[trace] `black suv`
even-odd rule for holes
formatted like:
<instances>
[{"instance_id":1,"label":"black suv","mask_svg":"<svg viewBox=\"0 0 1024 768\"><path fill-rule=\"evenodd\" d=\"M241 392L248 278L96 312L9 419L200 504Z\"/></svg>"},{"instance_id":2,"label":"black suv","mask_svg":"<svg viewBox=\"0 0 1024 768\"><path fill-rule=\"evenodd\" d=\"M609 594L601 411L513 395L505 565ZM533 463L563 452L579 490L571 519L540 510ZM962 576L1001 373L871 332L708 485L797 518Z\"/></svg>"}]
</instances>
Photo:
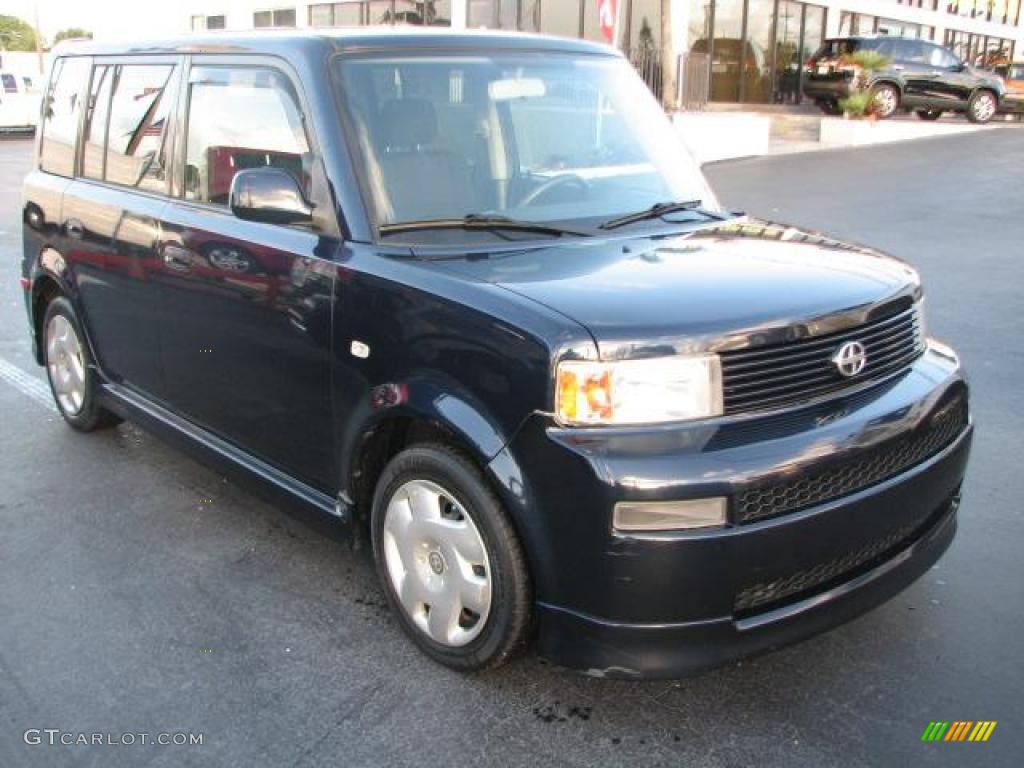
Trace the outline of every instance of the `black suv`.
<instances>
[{"instance_id":1,"label":"black suv","mask_svg":"<svg viewBox=\"0 0 1024 768\"><path fill-rule=\"evenodd\" d=\"M874 51L888 59L888 67L871 74L869 84L875 115L880 118L890 117L899 109L913 110L923 120L936 120L946 111L965 113L970 122L987 123L996 113L1006 89L1003 81L991 73L969 67L945 47L923 40L882 36L878 37L846 37L826 40L806 65L803 91L827 114L840 114L839 100L850 95L856 71L846 58L859 51Z\"/></svg>"},{"instance_id":2,"label":"black suv","mask_svg":"<svg viewBox=\"0 0 1024 768\"><path fill-rule=\"evenodd\" d=\"M624 58L602 45L533 36L383 28L328 34L225 35L115 47L76 42L56 50L35 165L24 184L24 295L34 347L66 422L84 432L132 418L214 465L242 471L279 497L323 513L372 547L384 591L403 630L431 657L461 670L496 665L533 638L549 659L606 676L679 675L836 626L885 600L925 572L952 541L972 431L966 381L955 353L925 335L923 292L916 272L903 262L816 234L737 216L721 207L656 101Z\"/></svg>"}]
</instances>

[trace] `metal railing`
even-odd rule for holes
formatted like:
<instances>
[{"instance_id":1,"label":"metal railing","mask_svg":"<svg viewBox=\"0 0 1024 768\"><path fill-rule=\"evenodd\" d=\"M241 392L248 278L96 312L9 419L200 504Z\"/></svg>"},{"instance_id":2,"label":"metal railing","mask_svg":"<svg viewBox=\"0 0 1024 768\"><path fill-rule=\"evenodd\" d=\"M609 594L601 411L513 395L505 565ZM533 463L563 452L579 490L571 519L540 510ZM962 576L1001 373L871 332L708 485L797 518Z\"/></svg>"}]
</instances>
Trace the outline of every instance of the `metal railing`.
<instances>
[{"instance_id":1,"label":"metal railing","mask_svg":"<svg viewBox=\"0 0 1024 768\"><path fill-rule=\"evenodd\" d=\"M641 46L633 49L624 49L624 54L659 101L662 101L663 87L662 62L659 49L648 46Z\"/></svg>"},{"instance_id":2,"label":"metal railing","mask_svg":"<svg viewBox=\"0 0 1024 768\"><path fill-rule=\"evenodd\" d=\"M678 102L679 108L685 110L699 110L704 108L709 100L710 72L711 59L709 53L689 52L679 56L677 74Z\"/></svg>"},{"instance_id":3,"label":"metal railing","mask_svg":"<svg viewBox=\"0 0 1024 768\"><path fill-rule=\"evenodd\" d=\"M707 53L692 52L680 55L676 61L676 81L678 109L695 110L703 109L709 101L710 57ZM663 66L661 52L655 48L647 46L633 49L624 49L624 54L659 101L664 102Z\"/></svg>"}]
</instances>

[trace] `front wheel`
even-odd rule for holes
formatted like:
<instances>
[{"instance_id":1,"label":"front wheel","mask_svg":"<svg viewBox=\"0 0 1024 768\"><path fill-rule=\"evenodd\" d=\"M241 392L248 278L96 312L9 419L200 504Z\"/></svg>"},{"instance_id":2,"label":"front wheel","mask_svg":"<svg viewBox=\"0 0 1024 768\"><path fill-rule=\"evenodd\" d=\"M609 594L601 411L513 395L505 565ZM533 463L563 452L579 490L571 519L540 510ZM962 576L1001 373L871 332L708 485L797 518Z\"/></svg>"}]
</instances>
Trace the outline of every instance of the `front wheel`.
<instances>
[{"instance_id":1,"label":"front wheel","mask_svg":"<svg viewBox=\"0 0 1024 768\"><path fill-rule=\"evenodd\" d=\"M80 322L71 303L65 297L57 297L47 307L43 321L43 345L45 366L52 393L61 415L70 426L84 432L115 425L120 422L120 418L100 406L97 397L99 387Z\"/></svg>"},{"instance_id":2,"label":"front wheel","mask_svg":"<svg viewBox=\"0 0 1024 768\"><path fill-rule=\"evenodd\" d=\"M939 119L942 115L944 111L933 109L931 110L917 110L916 113L919 118L926 121L934 121Z\"/></svg>"},{"instance_id":3,"label":"front wheel","mask_svg":"<svg viewBox=\"0 0 1024 768\"><path fill-rule=\"evenodd\" d=\"M998 105L995 95L991 91L982 90L976 92L969 101L966 113L969 121L981 124L989 122L995 115Z\"/></svg>"},{"instance_id":4,"label":"front wheel","mask_svg":"<svg viewBox=\"0 0 1024 768\"><path fill-rule=\"evenodd\" d=\"M887 83L882 83L873 87L871 93L871 108L875 116L879 119L886 119L892 116L896 111L899 105L899 94L897 90L894 86Z\"/></svg>"},{"instance_id":5,"label":"front wheel","mask_svg":"<svg viewBox=\"0 0 1024 768\"><path fill-rule=\"evenodd\" d=\"M499 501L476 465L463 454L444 445L424 444L402 451L384 469L375 491L371 522L371 536L378 573L390 605L404 629L419 648L436 661L460 671L474 671L500 665L525 642L529 625L531 594L528 571L518 538Z\"/></svg>"}]
</instances>

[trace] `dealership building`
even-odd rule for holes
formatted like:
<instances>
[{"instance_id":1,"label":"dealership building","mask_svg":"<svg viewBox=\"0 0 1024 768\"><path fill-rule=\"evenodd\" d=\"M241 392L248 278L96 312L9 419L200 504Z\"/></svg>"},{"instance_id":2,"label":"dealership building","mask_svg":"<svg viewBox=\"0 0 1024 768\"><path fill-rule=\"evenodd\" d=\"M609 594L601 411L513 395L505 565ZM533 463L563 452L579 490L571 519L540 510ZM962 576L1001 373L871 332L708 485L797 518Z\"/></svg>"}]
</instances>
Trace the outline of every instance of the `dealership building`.
<instances>
[{"instance_id":1,"label":"dealership building","mask_svg":"<svg viewBox=\"0 0 1024 768\"><path fill-rule=\"evenodd\" d=\"M750 103L790 103L799 101L803 66L825 37L853 34L877 34L920 38L946 44L963 60L976 66L990 66L1024 56L1021 0L828 0L808 3L789 0L670 0L669 21L675 55L703 60L709 84L707 93L711 101ZM317 28L379 24L422 24L460 29L483 28L514 30L603 40L598 0L437 0L431 3L408 0L347 0L340 2L287 3L268 0L207 0L183 4L189 17L183 21L190 29ZM640 68L660 72L663 0L619 0L618 44Z\"/></svg>"}]
</instances>

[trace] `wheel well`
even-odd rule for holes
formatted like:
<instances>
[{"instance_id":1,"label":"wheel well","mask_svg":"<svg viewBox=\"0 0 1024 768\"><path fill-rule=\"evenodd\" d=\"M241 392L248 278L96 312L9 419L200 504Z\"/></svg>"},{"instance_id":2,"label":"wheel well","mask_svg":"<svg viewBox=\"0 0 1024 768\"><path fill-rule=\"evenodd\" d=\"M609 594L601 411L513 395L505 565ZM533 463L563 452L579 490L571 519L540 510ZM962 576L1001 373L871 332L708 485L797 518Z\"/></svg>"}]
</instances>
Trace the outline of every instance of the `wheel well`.
<instances>
[{"instance_id":1,"label":"wheel well","mask_svg":"<svg viewBox=\"0 0 1024 768\"><path fill-rule=\"evenodd\" d=\"M38 279L33 290L32 301L32 320L35 333L37 349L37 362L43 363L43 344L42 325L47 307L52 300L64 294L56 280L48 276L43 276Z\"/></svg>"},{"instance_id":2,"label":"wheel well","mask_svg":"<svg viewBox=\"0 0 1024 768\"><path fill-rule=\"evenodd\" d=\"M449 429L439 423L429 420L402 416L389 419L373 427L363 438L359 445L357 458L351 477L351 489L357 520L362 527L368 525L377 482L386 465L399 453L407 448L420 443L440 443L456 449L472 457L474 452Z\"/></svg>"},{"instance_id":3,"label":"wheel well","mask_svg":"<svg viewBox=\"0 0 1024 768\"><path fill-rule=\"evenodd\" d=\"M881 85L887 85L891 87L896 91L898 98L902 101L903 92L898 82L887 79L880 79L871 83L871 88L875 88Z\"/></svg>"}]
</instances>

